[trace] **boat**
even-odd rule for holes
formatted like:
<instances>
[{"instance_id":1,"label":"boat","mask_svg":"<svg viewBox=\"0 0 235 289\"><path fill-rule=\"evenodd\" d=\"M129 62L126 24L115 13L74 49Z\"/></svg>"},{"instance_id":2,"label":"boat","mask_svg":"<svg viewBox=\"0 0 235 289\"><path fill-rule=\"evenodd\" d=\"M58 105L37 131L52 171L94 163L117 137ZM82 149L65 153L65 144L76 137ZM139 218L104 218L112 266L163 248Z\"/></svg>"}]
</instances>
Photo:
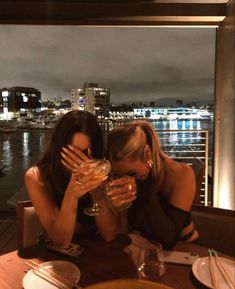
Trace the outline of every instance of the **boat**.
<instances>
[{"instance_id":1,"label":"boat","mask_svg":"<svg viewBox=\"0 0 235 289\"><path fill-rule=\"evenodd\" d=\"M138 117L147 118L153 121L160 120L173 120L171 121L178 120L212 120L213 118L213 113L210 112L206 109L191 108L187 107L162 108L158 108L144 107L146 108L142 108L134 109L134 118Z\"/></svg>"}]
</instances>

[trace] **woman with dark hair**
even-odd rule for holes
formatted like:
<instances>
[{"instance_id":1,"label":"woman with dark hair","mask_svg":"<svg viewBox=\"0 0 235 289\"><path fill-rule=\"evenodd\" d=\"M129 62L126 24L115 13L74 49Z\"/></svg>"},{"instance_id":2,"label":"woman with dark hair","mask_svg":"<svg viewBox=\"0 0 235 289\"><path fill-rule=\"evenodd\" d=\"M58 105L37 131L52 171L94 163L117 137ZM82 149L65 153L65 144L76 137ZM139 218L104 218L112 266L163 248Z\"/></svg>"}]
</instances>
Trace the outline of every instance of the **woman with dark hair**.
<instances>
[{"instance_id":1,"label":"woman with dark hair","mask_svg":"<svg viewBox=\"0 0 235 289\"><path fill-rule=\"evenodd\" d=\"M25 184L38 216L49 238L57 247L65 247L70 243L74 233L79 231L90 225L94 224L94 219L83 214L84 207L90 206L90 196L86 193L97 187L106 179L94 180L92 174L86 176L86 181L84 186L78 185L78 180L77 176L79 173L81 163L85 162L92 158L100 159L104 157L103 133L95 116L88 112L84 111L73 110L67 113L60 118L55 128L50 141L41 159L25 173Z\"/></svg>"},{"instance_id":2,"label":"woman with dark hair","mask_svg":"<svg viewBox=\"0 0 235 289\"><path fill-rule=\"evenodd\" d=\"M146 121L138 121L115 127L110 133L108 137L108 155L111 162L113 174L118 176L129 175L136 179L137 189L137 194L120 193L118 190L110 190L109 195L121 204L132 204L128 209L126 213L117 214L110 214L109 218L112 219L113 225L109 230L103 232L103 237L109 241L116 236L117 232L122 230L119 225L126 223L120 219L125 218L127 222L126 228L130 230L138 232L148 239L161 242L164 248L172 248L178 240L184 240L190 242L196 240L198 236L197 232L194 228L190 213L196 190L196 186L194 173L191 167L183 163L177 162L167 156L161 149L159 137L152 125ZM115 180L112 185L115 186Z\"/></svg>"}]
</instances>

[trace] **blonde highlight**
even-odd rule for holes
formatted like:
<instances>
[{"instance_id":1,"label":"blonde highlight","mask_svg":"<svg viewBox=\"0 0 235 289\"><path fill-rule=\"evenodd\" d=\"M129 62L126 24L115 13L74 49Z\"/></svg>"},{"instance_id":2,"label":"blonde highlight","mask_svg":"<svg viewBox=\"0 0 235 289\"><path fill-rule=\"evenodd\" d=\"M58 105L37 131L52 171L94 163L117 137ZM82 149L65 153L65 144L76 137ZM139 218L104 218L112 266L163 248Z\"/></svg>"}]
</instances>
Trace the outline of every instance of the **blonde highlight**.
<instances>
[{"instance_id":1,"label":"blonde highlight","mask_svg":"<svg viewBox=\"0 0 235 289\"><path fill-rule=\"evenodd\" d=\"M144 160L144 148L148 145L151 151L151 157L153 162L150 174L151 174L151 190L155 191L159 189L162 183L164 176L164 159L168 157L161 149L161 146L159 137L153 126L148 122L139 120L115 127L110 133L108 137L108 141L109 157L111 161L117 161L125 159L135 160L140 159Z\"/></svg>"}]
</instances>

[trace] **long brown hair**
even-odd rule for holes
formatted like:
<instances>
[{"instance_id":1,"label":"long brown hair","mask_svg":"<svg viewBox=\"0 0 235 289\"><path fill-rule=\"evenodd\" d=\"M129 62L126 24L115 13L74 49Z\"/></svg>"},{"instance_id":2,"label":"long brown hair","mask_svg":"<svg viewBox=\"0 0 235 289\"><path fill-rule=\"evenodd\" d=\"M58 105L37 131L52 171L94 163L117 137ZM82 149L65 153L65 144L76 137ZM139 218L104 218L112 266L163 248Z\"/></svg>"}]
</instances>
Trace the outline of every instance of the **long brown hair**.
<instances>
[{"instance_id":1,"label":"long brown hair","mask_svg":"<svg viewBox=\"0 0 235 289\"><path fill-rule=\"evenodd\" d=\"M147 144L151 150L153 165L151 172L151 189L156 190L159 188L163 180L164 174L164 160L167 156L161 149L160 140L158 135L153 126L149 122L145 121L136 121L115 127L109 134L108 139L108 151L109 157L111 161L117 161L125 159L134 160L140 159L144 160L145 155L144 150Z\"/></svg>"},{"instance_id":2,"label":"long brown hair","mask_svg":"<svg viewBox=\"0 0 235 289\"><path fill-rule=\"evenodd\" d=\"M78 132L86 134L89 137L91 145L90 149L92 157L97 158L103 158L104 154L104 149L103 136L102 131L97 120L95 116L90 113L86 111L73 110L67 113L60 118L55 127L53 133L45 151L42 157L36 164L40 171L43 181L54 196L62 197L68 184L70 176L66 170L61 162L61 154L62 147L64 147L71 143L73 135Z\"/></svg>"}]
</instances>

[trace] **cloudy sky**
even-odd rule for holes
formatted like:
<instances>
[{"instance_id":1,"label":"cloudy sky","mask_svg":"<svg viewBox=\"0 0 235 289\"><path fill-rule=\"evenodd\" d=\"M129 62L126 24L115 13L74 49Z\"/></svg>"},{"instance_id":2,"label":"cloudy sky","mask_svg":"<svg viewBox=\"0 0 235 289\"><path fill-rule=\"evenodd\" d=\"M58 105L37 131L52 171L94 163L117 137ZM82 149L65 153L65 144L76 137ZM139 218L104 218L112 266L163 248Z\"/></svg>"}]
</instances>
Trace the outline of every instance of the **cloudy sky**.
<instances>
[{"instance_id":1,"label":"cloudy sky","mask_svg":"<svg viewBox=\"0 0 235 289\"><path fill-rule=\"evenodd\" d=\"M54 97L70 98L71 88L81 88L84 82L94 82L111 89L111 101L115 103L138 101L153 101L162 103L169 100L181 99L186 102L194 100L200 102L213 102L214 84L215 28L139 28L135 27L131 28L62 26L30 26L0 25L0 88L15 86L25 86L37 88L41 91L43 100Z\"/></svg>"}]
</instances>

